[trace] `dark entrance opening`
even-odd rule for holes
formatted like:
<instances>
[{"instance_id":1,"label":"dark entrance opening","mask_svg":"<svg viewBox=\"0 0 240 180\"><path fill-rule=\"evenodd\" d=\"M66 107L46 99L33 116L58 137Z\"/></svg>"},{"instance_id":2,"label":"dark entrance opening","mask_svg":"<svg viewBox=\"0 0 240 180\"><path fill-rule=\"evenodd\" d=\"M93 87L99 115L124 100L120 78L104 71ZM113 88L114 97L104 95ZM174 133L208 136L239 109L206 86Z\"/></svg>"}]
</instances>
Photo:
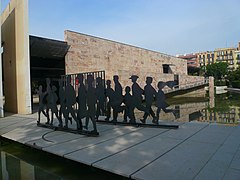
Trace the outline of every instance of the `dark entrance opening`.
<instances>
[{"instance_id":1,"label":"dark entrance opening","mask_svg":"<svg viewBox=\"0 0 240 180\"><path fill-rule=\"evenodd\" d=\"M44 88L46 83L46 78L50 78L52 79L54 83L54 79L60 79L63 74L64 76L65 72L65 56L69 48L69 47L66 42L39 37L34 36L30 36L29 38L30 50L30 68L31 82L31 86L32 102L34 102L33 98L34 98L35 91L41 84ZM33 106L32 107L34 108L34 104L32 104Z\"/></svg>"}]
</instances>

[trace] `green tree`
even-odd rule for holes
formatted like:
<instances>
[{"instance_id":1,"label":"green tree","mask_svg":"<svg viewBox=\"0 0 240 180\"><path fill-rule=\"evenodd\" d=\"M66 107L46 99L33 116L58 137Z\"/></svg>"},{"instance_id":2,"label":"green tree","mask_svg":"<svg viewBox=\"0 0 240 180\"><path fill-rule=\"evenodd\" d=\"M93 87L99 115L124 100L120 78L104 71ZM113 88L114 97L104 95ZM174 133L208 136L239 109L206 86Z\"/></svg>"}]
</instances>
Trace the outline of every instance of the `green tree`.
<instances>
[{"instance_id":1,"label":"green tree","mask_svg":"<svg viewBox=\"0 0 240 180\"><path fill-rule=\"evenodd\" d=\"M231 81L235 81L240 80L240 68L237 68L235 71L229 72L228 77L228 79L231 83Z\"/></svg>"},{"instance_id":2,"label":"green tree","mask_svg":"<svg viewBox=\"0 0 240 180\"><path fill-rule=\"evenodd\" d=\"M216 79L214 80L220 80L224 78L228 73L228 64L224 62L218 62L220 63L208 64L206 67L206 75L208 76L212 76Z\"/></svg>"},{"instance_id":3,"label":"green tree","mask_svg":"<svg viewBox=\"0 0 240 180\"><path fill-rule=\"evenodd\" d=\"M228 77L228 79L231 85L236 88L240 88L240 68L237 68L235 71L229 72Z\"/></svg>"}]
</instances>

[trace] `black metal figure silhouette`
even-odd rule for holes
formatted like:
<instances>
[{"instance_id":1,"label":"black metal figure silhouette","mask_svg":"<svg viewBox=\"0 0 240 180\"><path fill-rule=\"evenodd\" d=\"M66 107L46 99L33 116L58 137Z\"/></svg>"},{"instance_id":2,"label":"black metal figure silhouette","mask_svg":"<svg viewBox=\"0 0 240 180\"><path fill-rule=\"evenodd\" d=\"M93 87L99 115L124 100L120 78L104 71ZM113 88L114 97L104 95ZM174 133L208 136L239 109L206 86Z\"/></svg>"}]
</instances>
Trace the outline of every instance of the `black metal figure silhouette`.
<instances>
[{"instance_id":1,"label":"black metal figure silhouette","mask_svg":"<svg viewBox=\"0 0 240 180\"><path fill-rule=\"evenodd\" d=\"M66 117L66 95L65 90L63 85L63 81L61 78L59 81L59 100L60 104L59 115L59 120L61 125L62 123L62 115L63 115L65 119Z\"/></svg>"},{"instance_id":2,"label":"black metal figure silhouette","mask_svg":"<svg viewBox=\"0 0 240 180\"><path fill-rule=\"evenodd\" d=\"M131 90L129 86L126 86L125 91L124 99L123 101L126 106L124 113L124 121L122 122L128 122L127 118L131 119L130 120L130 123L136 123L136 121L134 115L134 109L133 98L131 94L130 93Z\"/></svg>"},{"instance_id":3,"label":"black metal figure silhouette","mask_svg":"<svg viewBox=\"0 0 240 180\"><path fill-rule=\"evenodd\" d=\"M105 111L104 109L105 95L105 89L103 85L103 81L101 77L97 77L96 80L96 84L97 82L96 87L97 103L97 108L96 117L97 121L100 115L104 115Z\"/></svg>"},{"instance_id":4,"label":"black metal figure silhouette","mask_svg":"<svg viewBox=\"0 0 240 180\"><path fill-rule=\"evenodd\" d=\"M49 105L51 112L51 121L50 125L53 125L53 121L54 115L55 113L55 115L59 121L59 127L62 127L62 124L59 118L58 113L57 102L58 98L56 92L57 89L56 86L52 86L52 89L49 95L50 97L49 96L50 101Z\"/></svg>"},{"instance_id":5,"label":"black metal figure silhouette","mask_svg":"<svg viewBox=\"0 0 240 180\"><path fill-rule=\"evenodd\" d=\"M123 99L122 91L122 87L119 81L119 78L116 74L115 76L114 74L113 79L115 85L115 89L113 99L112 105L113 111L113 120L111 121L116 122L117 122L118 113L121 112L123 112L123 108L121 106Z\"/></svg>"},{"instance_id":6,"label":"black metal figure silhouette","mask_svg":"<svg viewBox=\"0 0 240 180\"><path fill-rule=\"evenodd\" d=\"M50 87L51 82L49 78L46 78L46 86L47 84L46 90L46 94L47 92L46 97L46 110L47 120L46 124L49 124L50 122L49 112L50 106L51 97L50 99L51 87L51 85Z\"/></svg>"},{"instance_id":7,"label":"black metal figure silhouette","mask_svg":"<svg viewBox=\"0 0 240 180\"><path fill-rule=\"evenodd\" d=\"M84 79L83 74L78 74L77 77L79 85L78 88L78 94L77 99L78 107L77 114L77 118L79 122L80 129L81 131L83 127L82 126L82 119L86 117L87 109L86 105L86 101L87 95L86 88L83 82Z\"/></svg>"},{"instance_id":8,"label":"black metal figure silhouette","mask_svg":"<svg viewBox=\"0 0 240 180\"><path fill-rule=\"evenodd\" d=\"M134 107L141 111L144 111L147 115L149 114L149 110L144 106L142 104L142 95L144 91L143 90L139 85L137 82L138 77L137 75L133 75L129 78L131 79L133 83L132 85L132 89L133 99ZM145 123L143 120L142 123Z\"/></svg>"},{"instance_id":9,"label":"black metal figure silhouette","mask_svg":"<svg viewBox=\"0 0 240 180\"><path fill-rule=\"evenodd\" d=\"M156 103L157 109L156 116L157 114L157 119L154 121L152 122L158 124L159 116L161 110L162 110L166 113L171 113L169 112L173 113L173 114L176 118L176 115L175 110L171 109L165 109L169 106L168 105L165 100L166 100L165 94L164 93L162 89L163 89L166 84L165 82L159 81L157 87L158 85L158 90L156 98Z\"/></svg>"},{"instance_id":10,"label":"black metal figure silhouette","mask_svg":"<svg viewBox=\"0 0 240 180\"><path fill-rule=\"evenodd\" d=\"M77 125L77 129L81 128L80 127L79 123L75 114L75 112L73 108L73 106L76 102L76 94L72 85L71 84L71 76L67 76L66 79L66 90L65 88L66 96L66 107L65 124L65 128L68 128L68 121L69 119L72 124L72 120L70 119L69 118L69 114L71 114L72 118L76 121Z\"/></svg>"},{"instance_id":11,"label":"black metal figure silhouette","mask_svg":"<svg viewBox=\"0 0 240 180\"><path fill-rule=\"evenodd\" d=\"M153 80L153 78L151 77L146 77L146 84L144 88L144 93L145 97L146 107L149 111L149 112L153 119L152 121L154 122L156 121L156 117L155 114L152 109L152 104L154 100L155 96L156 98L157 93L156 91L151 84ZM147 118L149 114L145 112L143 118L142 122L145 123Z\"/></svg>"},{"instance_id":12,"label":"black metal figure silhouette","mask_svg":"<svg viewBox=\"0 0 240 180\"><path fill-rule=\"evenodd\" d=\"M88 89L87 90L87 97L86 95L87 99L86 98L87 102L87 109L86 126L88 130L88 124L89 118L91 119L93 126L94 130L90 132L93 134L98 134L97 130L95 117L96 113L96 103L97 99L96 94L96 90L93 86L93 82L94 80L93 75L88 75L87 78Z\"/></svg>"},{"instance_id":13,"label":"black metal figure silhouette","mask_svg":"<svg viewBox=\"0 0 240 180\"><path fill-rule=\"evenodd\" d=\"M43 100L47 93L48 92L43 92L42 90L42 86L40 85L38 90L37 91L37 92L39 96L39 101L38 116L38 121L37 122L39 125L40 121L40 116L42 112L47 118L47 115L45 111L44 112L45 106Z\"/></svg>"},{"instance_id":14,"label":"black metal figure silhouette","mask_svg":"<svg viewBox=\"0 0 240 180\"><path fill-rule=\"evenodd\" d=\"M107 85L106 90L107 103L106 112L106 119L104 120L109 121L110 117L111 117L111 113L112 105L114 97L114 91L111 87L111 80L107 80L106 83L106 87Z\"/></svg>"}]
</instances>

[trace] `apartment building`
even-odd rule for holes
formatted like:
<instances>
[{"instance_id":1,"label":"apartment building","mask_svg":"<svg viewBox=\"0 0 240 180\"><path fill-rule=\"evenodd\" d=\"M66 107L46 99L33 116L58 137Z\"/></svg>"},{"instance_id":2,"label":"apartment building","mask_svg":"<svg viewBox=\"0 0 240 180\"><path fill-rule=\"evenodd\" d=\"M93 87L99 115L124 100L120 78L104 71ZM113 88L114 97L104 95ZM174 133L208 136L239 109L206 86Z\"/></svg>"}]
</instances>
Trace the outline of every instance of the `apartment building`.
<instances>
[{"instance_id":1,"label":"apartment building","mask_svg":"<svg viewBox=\"0 0 240 180\"><path fill-rule=\"evenodd\" d=\"M197 57L200 67L205 67L209 64L211 64L215 62L214 59L215 59L215 55L213 51L207 51L205 52L201 52L197 53Z\"/></svg>"},{"instance_id":2,"label":"apartment building","mask_svg":"<svg viewBox=\"0 0 240 180\"><path fill-rule=\"evenodd\" d=\"M197 55L196 53L192 53L188 54L180 55L175 56L179 58L186 59L187 61L187 67L199 67L200 65L198 60Z\"/></svg>"},{"instance_id":3,"label":"apartment building","mask_svg":"<svg viewBox=\"0 0 240 180\"><path fill-rule=\"evenodd\" d=\"M237 68L238 65L237 65L235 57L235 51L238 49L233 47L231 48L219 48L215 49L214 54L215 58L216 56L215 62L226 62L228 64L228 68L229 70L233 70Z\"/></svg>"}]
</instances>

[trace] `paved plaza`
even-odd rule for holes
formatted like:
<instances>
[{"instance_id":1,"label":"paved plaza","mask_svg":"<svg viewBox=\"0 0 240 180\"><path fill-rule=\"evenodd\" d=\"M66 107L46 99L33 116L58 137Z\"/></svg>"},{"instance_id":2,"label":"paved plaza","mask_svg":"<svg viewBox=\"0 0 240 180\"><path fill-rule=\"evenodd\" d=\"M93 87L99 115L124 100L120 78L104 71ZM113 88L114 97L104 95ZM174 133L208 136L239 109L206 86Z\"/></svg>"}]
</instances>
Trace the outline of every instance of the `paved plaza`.
<instances>
[{"instance_id":1,"label":"paved plaza","mask_svg":"<svg viewBox=\"0 0 240 180\"><path fill-rule=\"evenodd\" d=\"M10 115L4 118L0 118L0 135L3 137L62 157L117 174L134 179L228 179L240 179L240 130L239 126L230 126L217 124L201 123L195 122L179 123L179 129L168 129L154 128L138 127L98 124L99 137L91 137L39 127L36 125L36 114L30 116Z\"/></svg>"}]
</instances>

